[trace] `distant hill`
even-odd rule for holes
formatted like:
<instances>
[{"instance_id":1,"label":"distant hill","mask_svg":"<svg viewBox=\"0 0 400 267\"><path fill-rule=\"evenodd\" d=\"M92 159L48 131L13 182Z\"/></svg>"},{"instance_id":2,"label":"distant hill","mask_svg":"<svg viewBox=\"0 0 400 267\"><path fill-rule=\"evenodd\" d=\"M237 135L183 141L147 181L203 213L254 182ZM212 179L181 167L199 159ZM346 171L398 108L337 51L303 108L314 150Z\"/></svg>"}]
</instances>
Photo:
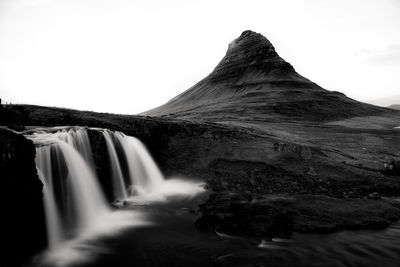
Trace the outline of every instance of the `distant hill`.
<instances>
[{"instance_id":1,"label":"distant hill","mask_svg":"<svg viewBox=\"0 0 400 267\"><path fill-rule=\"evenodd\" d=\"M392 104L394 105L390 105L388 108L399 110L400 110L400 104Z\"/></svg>"},{"instance_id":2,"label":"distant hill","mask_svg":"<svg viewBox=\"0 0 400 267\"><path fill-rule=\"evenodd\" d=\"M230 43L225 56L212 72L202 80L187 90L161 106L143 113L143 115L158 116L165 116L184 119L201 119L213 121L242 120L298 120L323 121L341 119L356 116L372 115L390 111L387 109L359 102L349 98L339 92L325 90L316 84L297 73L291 64L282 59L277 53L269 40L260 34L252 31L245 31L236 39Z\"/></svg>"},{"instance_id":3,"label":"distant hill","mask_svg":"<svg viewBox=\"0 0 400 267\"><path fill-rule=\"evenodd\" d=\"M400 95L390 95L388 96L381 97L373 99L372 99L366 102L383 107L388 107L392 105L399 105L400 101Z\"/></svg>"}]
</instances>

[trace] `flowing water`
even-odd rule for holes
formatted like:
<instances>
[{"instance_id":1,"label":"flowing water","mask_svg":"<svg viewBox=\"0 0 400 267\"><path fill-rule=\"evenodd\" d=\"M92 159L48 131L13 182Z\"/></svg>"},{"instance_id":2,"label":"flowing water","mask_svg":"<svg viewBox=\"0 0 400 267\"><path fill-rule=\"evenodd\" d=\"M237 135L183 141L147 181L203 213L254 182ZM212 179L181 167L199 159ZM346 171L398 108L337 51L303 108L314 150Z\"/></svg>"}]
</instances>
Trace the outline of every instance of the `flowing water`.
<instances>
[{"instance_id":1,"label":"flowing water","mask_svg":"<svg viewBox=\"0 0 400 267\"><path fill-rule=\"evenodd\" d=\"M107 202L97 176L87 130L82 127L56 127L58 128L36 129L26 136L35 142L37 152L36 161L39 177L44 186L44 202L47 224L49 249L37 258L35 262L37 266L214 266L371 266L400 266L400 226L397 224L383 231L347 231L326 235L314 235L296 234L290 239L261 240L218 232L203 232L194 227L193 223L197 215L193 212L205 197L201 184L177 179L165 179L145 147L138 139L105 129L92 129L104 137L108 159L110 164L110 178L112 182L114 198L119 204L119 208Z\"/></svg>"},{"instance_id":2,"label":"flowing water","mask_svg":"<svg viewBox=\"0 0 400 267\"><path fill-rule=\"evenodd\" d=\"M93 171L93 162L86 132L82 129L63 130L55 133L38 132L32 135L31 139L38 145L37 149L36 163L39 176L44 184L44 203L46 210L49 244L50 248L55 248L65 240L69 238L80 234L80 232L85 231L96 223L98 217L110 212L110 209L104 197Z\"/></svg>"},{"instance_id":3,"label":"flowing water","mask_svg":"<svg viewBox=\"0 0 400 267\"><path fill-rule=\"evenodd\" d=\"M120 161L118 157L117 152L115 145L115 139L111 132L107 130L103 130L103 133L106 143L109 154L111 168L111 172L113 184L114 192L114 197L118 199L123 199L127 198L128 195L126 183L125 184L124 178L123 171L121 167Z\"/></svg>"},{"instance_id":4,"label":"flowing water","mask_svg":"<svg viewBox=\"0 0 400 267\"><path fill-rule=\"evenodd\" d=\"M90 261L94 255L108 250L102 244L93 241L109 236L117 235L129 228L134 228L152 225L143 211L126 209L115 209L107 202L97 176L87 128L79 127L56 127L32 130L25 136L33 141L36 146L36 163L39 179L43 182L44 208L45 206L49 249L41 259L42 263L46 263L51 266L63 266ZM152 158L142 143L137 139L119 132L115 132L104 129L91 129L103 135L106 144L110 166L110 178L113 186L114 200L127 205L162 202L171 195L193 195L204 190L196 183L173 179L165 180ZM127 166L125 171L122 166Z\"/></svg>"}]
</instances>

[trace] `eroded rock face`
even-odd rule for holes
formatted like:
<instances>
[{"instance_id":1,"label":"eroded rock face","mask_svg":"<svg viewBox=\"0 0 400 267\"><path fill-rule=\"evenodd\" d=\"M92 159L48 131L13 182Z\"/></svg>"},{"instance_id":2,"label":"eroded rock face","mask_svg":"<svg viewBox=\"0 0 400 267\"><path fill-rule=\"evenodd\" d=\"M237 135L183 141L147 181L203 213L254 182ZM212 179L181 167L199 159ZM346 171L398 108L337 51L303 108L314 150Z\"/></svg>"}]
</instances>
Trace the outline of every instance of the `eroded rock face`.
<instances>
[{"instance_id":1,"label":"eroded rock face","mask_svg":"<svg viewBox=\"0 0 400 267\"><path fill-rule=\"evenodd\" d=\"M88 129L88 134L94 162L95 163L96 173L100 184L106 197L110 202L114 201L113 186L111 176L111 171L110 160L108 154L107 148L104 137L102 133L96 130L92 130Z\"/></svg>"},{"instance_id":2,"label":"eroded rock face","mask_svg":"<svg viewBox=\"0 0 400 267\"><path fill-rule=\"evenodd\" d=\"M34 161L35 155L35 149L33 143L22 136L6 130L0 129L0 189L2 218L1 237L2 246L6 248L0 260L2 266L19 266L28 260L46 246L46 235L44 211L42 200L42 185L38 178Z\"/></svg>"},{"instance_id":3,"label":"eroded rock face","mask_svg":"<svg viewBox=\"0 0 400 267\"><path fill-rule=\"evenodd\" d=\"M243 32L240 36L229 44L225 57L219 63L210 76L210 80L213 82L237 82L245 75L254 71L266 74L273 72L281 74L294 73L294 69L290 64L285 61L276 53L275 49L269 40L262 35L249 30Z\"/></svg>"}]
</instances>

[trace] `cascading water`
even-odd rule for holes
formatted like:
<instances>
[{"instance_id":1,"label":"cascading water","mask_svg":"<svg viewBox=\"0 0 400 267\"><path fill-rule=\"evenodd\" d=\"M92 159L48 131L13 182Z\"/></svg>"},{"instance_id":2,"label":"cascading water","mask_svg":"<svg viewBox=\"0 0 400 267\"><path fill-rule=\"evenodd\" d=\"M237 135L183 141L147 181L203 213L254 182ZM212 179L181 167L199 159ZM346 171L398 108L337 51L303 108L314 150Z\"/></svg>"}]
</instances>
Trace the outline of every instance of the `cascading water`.
<instances>
[{"instance_id":1,"label":"cascading water","mask_svg":"<svg viewBox=\"0 0 400 267\"><path fill-rule=\"evenodd\" d=\"M115 132L115 136L116 140L121 146L128 164L129 178L130 183L129 190L129 195L142 194L147 193L155 191L162 185L164 178L157 166L145 147L139 140L135 138L124 134L120 132Z\"/></svg>"},{"instance_id":2,"label":"cascading water","mask_svg":"<svg viewBox=\"0 0 400 267\"><path fill-rule=\"evenodd\" d=\"M50 147L44 147L40 149L37 149L36 154L37 152L36 164L42 168L40 170L38 167L38 175L44 186L43 188L45 211L46 209L46 221L48 228L48 239L49 247L53 248L60 244L64 239L60 217L58 210L56 206L56 198L54 192L53 176L51 169Z\"/></svg>"},{"instance_id":3,"label":"cascading water","mask_svg":"<svg viewBox=\"0 0 400 267\"><path fill-rule=\"evenodd\" d=\"M168 196L177 196L175 195L188 196L195 195L203 190L198 183L175 179L165 179L151 156L141 141L134 137L129 136L117 131L114 132L106 129L96 129L102 132L105 140L108 152L108 156L110 163L110 172L112 177L115 200L125 199L127 203L134 202L148 203L156 201L165 201Z\"/></svg>"},{"instance_id":4,"label":"cascading water","mask_svg":"<svg viewBox=\"0 0 400 267\"><path fill-rule=\"evenodd\" d=\"M104 129L102 131L107 147L114 190L114 197L117 199L124 199L130 196L134 196L146 194L157 191L164 182L164 178L156 164L143 144L136 138L128 136L118 131L114 132ZM121 165L126 166L127 170L124 172Z\"/></svg>"},{"instance_id":5,"label":"cascading water","mask_svg":"<svg viewBox=\"0 0 400 267\"><path fill-rule=\"evenodd\" d=\"M99 217L111 212L99 186L91 164L92 160L90 148L86 131L83 129L71 129L67 131L65 129L54 133L38 132L28 137L33 140L37 146L36 151L37 152L36 161L39 177L42 181L44 185L44 203L46 211L46 216L50 248L55 248L64 241L78 235L82 232L90 228L95 224Z\"/></svg>"},{"instance_id":6,"label":"cascading water","mask_svg":"<svg viewBox=\"0 0 400 267\"><path fill-rule=\"evenodd\" d=\"M38 129L25 136L32 140L36 146L36 163L39 177L43 184L44 203L46 214L49 247L51 252L47 257L52 266L61 265L74 259L86 260L90 258L88 250L82 252L79 245L93 239L119 231L127 227L146 225L150 223L145 217L143 212L135 210L125 210L113 211L106 201L103 191L99 184L87 129L82 127L57 127L45 129ZM119 132L114 132L109 130L92 128L103 135L107 148L110 170L110 178L115 200L125 200L118 203L134 204L139 202L150 203L154 201L165 201L168 196L192 196L202 191L198 184L191 182L174 179L165 180L157 166L143 144L137 139ZM94 253L105 249L92 247Z\"/></svg>"},{"instance_id":7,"label":"cascading water","mask_svg":"<svg viewBox=\"0 0 400 267\"><path fill-rule=\"evenodd\" d=\"M73 237L93 226L101 215L111 212L100 187L96 176L91 148L86 128L81 127L63 128L57 128L41 129L28 136L36 145L36 161L39 177L44 185L44 202L48 227L49 246L53 248L64 241ZM115 199L126 199L131 195L140 195L154 191L163 183L164 179L161 173L144 146L140 141L133 137L127 136L122 133L103 129L95 129L103 134L106 143L110 165L110 173ZM126 172L122 169L121 164L127 167Z\"/></svg>"},{"instance_id":8,"label":"cascading water","mask_svg":"<svg viewBox=\"0 0 400 267\"><path fill-rule=\"evenodd\" d=\"M107 130L103 130L103 135L105 139L106 144L109 155L111 172L113 184L114 197L118 199L123 199L127 198L127 188L124 179L123 172L121 166L120 161L118 157L117 152L114 141L113 134L111 131Z\"/></svg>"},{"instance_id":9,"label":"cascading water","mask_svg":"<svg viewBox=\"0 0 400 267\"><path fill-rule=\"evenodd\" d=\"M87 132L85 128L76 128L78 127L67 130L68 129L62 129L62 130L55 133L55 136L59 139L60 139L73 146L82 156L90 167L92 169L94 169L94 162L91 149L90 146L89 138Z\"/></svg>"}]
</instances>

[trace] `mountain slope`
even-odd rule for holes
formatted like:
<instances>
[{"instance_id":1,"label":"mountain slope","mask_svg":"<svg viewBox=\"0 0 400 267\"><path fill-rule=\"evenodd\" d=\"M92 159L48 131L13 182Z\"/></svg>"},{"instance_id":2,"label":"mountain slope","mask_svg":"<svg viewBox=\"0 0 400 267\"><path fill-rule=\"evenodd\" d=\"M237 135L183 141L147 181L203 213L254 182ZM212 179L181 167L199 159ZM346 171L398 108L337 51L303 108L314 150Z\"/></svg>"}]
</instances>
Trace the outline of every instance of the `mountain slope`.
<instances>
[{"instance_id":1,"label":"mountain slope","mask_svg":"<svg viewBox=\"0 0 400 267\"><path fill-rule=\"evenodd\" d=\"M210 74L192 87L163 105L142 114L156 116L165 116L186 119L201 119L214 121L231 120L261 120L280 119L313 120L321 121L338 119L356 116L370 115L388 111L386 109L358 102L347 97L342 93L325 90L316 84L298 74L291 65L280 57L276 52L272 44L263 35L250 31L245 31L229 45L226 55Z\"/></svg>"},{"instance_id":2,"label":"mountain slope","mask_svg":"<svg viewBox=\"0 0 400 267\"><path fill-rule=\"evenodd\" d=\"M390 105L388 108L399 110L400 110L400 104L392 104L394 105Z\"/></svg>"}]
</instances>

